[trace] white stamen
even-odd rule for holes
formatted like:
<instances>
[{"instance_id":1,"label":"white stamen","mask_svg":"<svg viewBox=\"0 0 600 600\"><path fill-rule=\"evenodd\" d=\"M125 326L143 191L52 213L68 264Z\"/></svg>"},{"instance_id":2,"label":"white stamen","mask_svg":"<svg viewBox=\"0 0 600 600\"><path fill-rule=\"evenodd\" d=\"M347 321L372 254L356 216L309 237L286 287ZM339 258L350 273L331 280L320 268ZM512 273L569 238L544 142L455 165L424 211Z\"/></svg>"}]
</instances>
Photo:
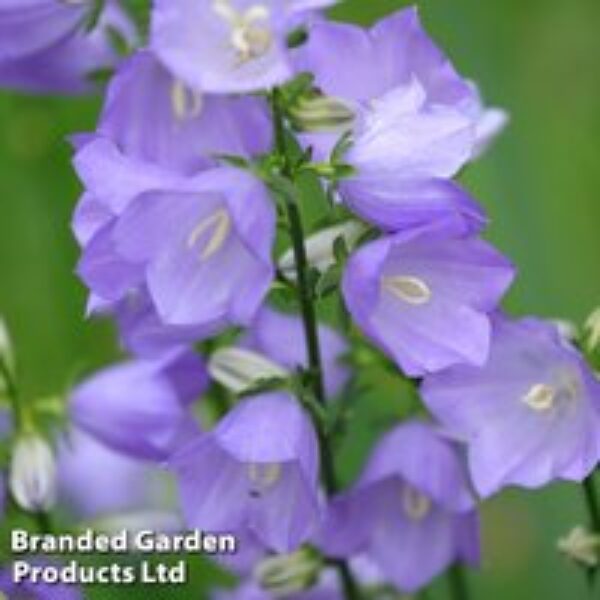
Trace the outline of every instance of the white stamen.
<instances>
[{"instance_id":1,"label":"white stamen","mask_svg":"<svg viewBox=\"0 0 600 600\"><path fill-rule=\"evenodd\" d=\"M259 496L266 492L276 485L281 478L282 472L281 464L277 463L250 463L247 468L248 475L251 485L251 495Z\"/></svg>"},{"instance_id":2,"label":"white stamen","mask_svg":"<svg viewBox=\"0 0 600 600\"><path fill-rule=\"evenodd\" d=\"M200 115L203 107L203 98L200 93L193 91L186 87L184 83L179 80L174 80L171 87L170 94L172 110L177 120L182 121L194 118Z\"/></svg>"},{"instance_id":3,"label":"white stamen","mask_svg":"<svg viewBox=\"0 0 600 600\"><path fill-rule=\"evenodd\" d=\"M207 232L211 232L208 242L203 245L200 255L202 261L206 260L220 250L227 238L231 229L231 219L229 214L225 209L221 208L199 222L189 235L187 241L187 245L189 249L193 249Z\"/></svg>"},{"instance_id":4,"label":"white stamen","mask_svg":"<svg viewBox=\"0 0 600 600\"><path fill-rule=\"evenodd\" d=\"M432 292L428 285L421 279L413 276L391 276L383 278L383 287L397 297L402 300L412 305L423 305L429 302L432 296Z\"/></svg>"},{"instance_id":5,"label":"white stamen","mask_svg":"<svg viewBox=\"0 0 600 600\"><path fill-rule=\"evenodd\" d=\"M230 37L231 46L237 51L240 62L244 63L251 59L258 58L267 53L273 42L273 35L268 26L268 22L271 15L269 8L261 4L252 5L242 12L234 7L230 0L213 0L213 11L227 23L231 30Z\"/></svg>"},{"instance_id":6,"label":"white stamen","mask_svg":"<svg viewBox=\"0 0 600 600\"><path fill-rule=\"evenodd\" d=\"M405 485L402 489L402 505L404 512L411 520L420 521L428 515L431 509L431 503L430 499L409 485Z\"/></svg>"},{"instance_id":7,"label":"white stamen","mask_svg":"<svg viewBox=\"0 0 600 600\"><path fill-rule=\"evenodd\" d=\"M554 407L556 396L556 389L546 384L534 384L529 390L525 396L523 396L522 401L535 411L542 412L548 411Z\"/></svg>"}]
</instances>

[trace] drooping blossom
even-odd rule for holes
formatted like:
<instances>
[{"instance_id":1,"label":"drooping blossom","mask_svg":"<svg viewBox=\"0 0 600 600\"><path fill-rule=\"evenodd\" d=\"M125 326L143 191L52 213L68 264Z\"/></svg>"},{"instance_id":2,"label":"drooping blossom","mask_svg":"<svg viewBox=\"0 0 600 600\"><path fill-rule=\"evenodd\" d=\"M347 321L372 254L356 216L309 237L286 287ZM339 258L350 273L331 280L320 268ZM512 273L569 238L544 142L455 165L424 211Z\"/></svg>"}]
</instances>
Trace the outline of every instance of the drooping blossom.
<instances>
[{"instance_id":1,"label":"drooping blossom","mask_svg":"<svg viewBox=\"0 0 600 600\"><path fill-rule=\"evenodd\" d=\"M290 79L294 72L286 42L287 36L310 11L333 4L336 0L291 0L287 2L276 0L184 0L174 3L169 0L158 0L154 5L152 17L151 48L174 75L197 92L226 93L242 93L266 89Z\"/></svg>"},{"instance_id":2,"label":"drooping blossom","mask_svg":"<svg viewBox=\"0 0 600 600\"><path fill-rule=\"evenodd\" d=\"M160 488L164 488L163 473L145 462L121 453L106 445L92 435L77 427L72 427L59 447L57 458L59 503L80 519L90 519L133 512L163 509L164 492Z\"/></svg>"},{"instance_id":3,"label":"drooping blossom","mask_svg":"<svg viewBox=\"0 0 600 600\"><path fill-rule=\"evenodd\" d=\"M457 366L426 378L422 390L427 406L449 431L467 443L470 471L476 490L485 497L510 484L533 488L540 487L556 479L582 481L600 460L600 384L575 350L560 335L555 326L533 318L511 321L498 315L493 321L492 345L488 361L481 367Z\"/></svg>"},{"instance_id":4,"label":"drooping blossom","mask_svg":"<svg viewBox=\"0 0 600 600\"><path fill-rule=\"evenodd\" d=\"M136 35L134 27L118 3L112 0L106 3L93 28L88 31L88 23L92 18L93 2L66 2L59 0L3 0L0 4L0 86L31 92L79 94L94 91L93 73L103 69L114 67L119 61L119 55L113 46L111 36L117 34L130 43L134 42Z\"/></svg>"},{"instance_id":5,"label":"drooping blossom","mask_svg":"<svg viewBox=\"0 0 600 600\"><path fill-rule=\"evenodd\" d=\"M488 356L491 326L488 314L494 310L513 279L513 270L507 260L487 243L477 238L459 235L452 224L443 224L412 230L383 237L358 249L348 261L343 280L343 293L346 304L354 319L365 334L391 357L407 375L414 376L437 371L454 364L463 363L482 365Z\"/></svg>"},{"instance_id":6,"label":"drooping blossom","mask_svg":"<svg viewBox=\"0 0 600 600\"><path fill-rule=\"evenodd\" d=\"M257 315L247 333L241 340L242 346L256 351L265 355L273 361L293 372L301 368L305 369L308 367L305 335L301 318L296 315L287 315L265 307ZM318 329L324 381L327 396L331 398L340 393L350 374L349 370L343 363L343 358L348 349L345 339L331 327L321 324Z\"/></svg>"},{"instance_id":7,"label":"drooping blossom","mask_svg":"<svg viewBox=\"0 0 600 600\"><path fill-rule=\"evenodd\" d=\"M368 31L354 25L319 21L311 28L308 43L299 48L296 55L296 69L314 73L316 88L353 108L356 116L352 130L353 144L343 159L355 168L356 173L341 184L340 193L347 204L362 217L387 230L395 230L451 217L469 230L480 229L485 220L483 213L464 190L449 181L468 161L476 156L502 126L506 116L499 110L484 110L476 86L459 76L449 61L423 30L416 9L408 8L385 18ZM324 152L332 147L339 134L311 135L309 142ZM350 56L352 68L346 68Z\"/></svg>"},{"instance_id":8,"label":"drooping blossom","mask_svg":"<svg viewBox=\"0 0 600 600\"><path fill-rule=\"evenodd\" d=\"M425 585L458 559L476 564L479 555L478 524L474 504L461 463L453 449L430 425L414 421L400 425L382 438L374 450L362 475L353 488L333 500L323 530L321 545L330 556L366 555L379 568L386 579L403 591L412 592Z\"/></svg>"},{"instance_id":9,"label":"drooping blossom","mask_svg":"<svg viewBox=\"0 0 600 600\"><path fill-rule=\"evenodd\" d=\"M185 174L194 174L202 169L216 165L216 155L225 154L249 157L264 153L270 149L272 128L265 101L256 97L233 97L204 94L191 90L167 71L149 50L138 52L124 62L110 84L98 126L98 134L111 140L127 157Z\"/></svg>"},{"instance_id":10,"label":"drooping blossom","mask_svg":"<svg viewBox=\"0 0 600 600\"><path fill-rule=\"evenodd\" d=\"M142 282L146 284L161 320L169 325L209 326L214 323L224 321L231 325L248 325L263 302L273 277L271 254L275 231L275 212L264 186L243 171L227 168L221 168L199 174L184 190L168 190L144 193L131 203L116 224L113 238L117 252L127 264L139 265L143 270Z\"/></svg>"},{"instance_id":11,"label":"drooping blossom","mask_svg":"<svg viewBox=\"0 0 600 600\"><path fill-rule=\"evenodd\" d=\"M188 526L207 531L249 531L260 543L278 552L288 552L295 549L312 535L319 522L318 479L319 460L317 439L309 419L297 402L289 394L273 392L246 398L224 417L211 432L201 435L174 456L172 466L178 478L184 515Z\"/></svg>"},{"instance_id":12,"label":"drooping blossom","mask_svg":"<svg viewBox=\"0 0 600 600\"><path fill-rule=\"evenodd\" d=\"M197 433L198 429L188 405L202 392L206 385L206 372L200 359L190 353L172 353L155 360L133 360L101 371L75 388L70 398L70 410L72 419L76 426L95 437L108 447L132 457L162 462L180 445Z\"/></svg>"}]
</instances>

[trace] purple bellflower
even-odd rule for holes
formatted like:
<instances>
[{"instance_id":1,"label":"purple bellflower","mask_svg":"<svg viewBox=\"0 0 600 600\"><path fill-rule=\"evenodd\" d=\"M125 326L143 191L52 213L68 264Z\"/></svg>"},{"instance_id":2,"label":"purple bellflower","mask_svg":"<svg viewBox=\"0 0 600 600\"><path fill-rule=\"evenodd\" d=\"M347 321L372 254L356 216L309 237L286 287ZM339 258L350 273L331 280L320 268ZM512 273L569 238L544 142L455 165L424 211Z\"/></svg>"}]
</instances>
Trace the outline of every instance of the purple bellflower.
<instances>
[{"instance_id":1,"label":"purple bellflower","mask_svg":"<svg viewBox=\"0 0 600 600\"><path fill-rule=\"evenodd\" d=\"M203 363L197 356L190 353L172 353L159 359L132 361L103 370L78 386L72 393L70 409L74 424L116 451L132 457L154 461L164 461L181 444L199 431L188 405L206 388L207 378Z\"/></svg>"},{"instance_id":2,"label":"purple bellflower","mask_svg":"<svg viewBox=\"0 0 600 600\"><path fill-rule=\"evenodd\" d=\"M319 452L316 436L310 421L297 402L287 394L274 392L246 398L221 420L214 430L199 437L178 452L172 459L172 466L178 477L184 515L188 526L210 531L249 531L260 543L277 552L288 552L294 550L314 533L320 518L318 491Z\"/></svg>"},{"instance_id":3,"label":"purple bellflower","mask_svg":"<svg viewBox=\"0 0 600 600\"><path fill-rule=\"evenodd\" d=\"M350 24L318 22L311 28L308 42L297 51L296 58L298 70L314 73L316 86L325 94L338 99L354 109L356 116L353 128L353 143L344 160L356 169L356 174L343 182L339 189L346 203L363 218L387 230L395 230L451 216L471 230L480 228L485 220L482 212L468 195L448 180L488 144L504 121L502 111L484 111L476 86L459 76L452 65L423 30L416 9L409 8L385 18L368 31ZM335 142L335 137L330 134L311 135L309 141L323 152ZM352 69L347 69L347 56L352 56Z\"/></svg>"},{"instance_id":4,"label":"purple bellflower","mask_svg":"<svg viewBox=\"0 0 600 600\"><path fill-rule=\"evenodd\" d=\"M56 583L46 583L42 581L38 581L34 582L28 579L15 583L13 577L13 566L10 564L0 569L0 591L10 599L47 600L83 600L84 597L79 586L60 582ZM33 565L41 567L53 565L59 566L60 564L53 561L49 561L46 557L28 557L28 562Z\"/></svg>"},{"instance_id":5,"label":"purple bellflower","mask_svg":"<svg viewBox=\"0 0 600 600\"><path fill-rule=\"evenodd\" d=\"M434 226L401 232L367 244L354 253L347 265L343 280L343 293L347 307L363 332L392 358L408 376L418 376L464 362L481 366L487 358L490 341L490 321L488 315L495 308L512 281L513 270L508 261L487 243L473 237L457 235L455 226L439 223Z\"/></svg>"},{"instance_id":6,"label":"purple bellflower","mask_svg":"<svg viewBox=\"0 0 600 600\"><path fill-rule=\"evenodd\" d=\"M243 93L264 89L283 82L293 75L293 68L286 45L286 36L310 11L333 4L335 0L292 0L284 2L277 0L181 0L175 3L170 0L157 0L153 9L151 39L151 47L160 59L175 76L198 92L221 93Z\"/></svg>"},{"instance_id":7,"label":"purple bellflower","mask_svg":"<svg viewBox=\"0 0 600 600\"><path fill-rule=\"evenodd\" d=\"M358 483L350 490L334 499L326 519L321 544L324 550L332 556L349 556L363 554L373 561L387 579L401 590L410 592L419 589L458 559L476 564L479 554L478 522L472 498L461 463L451 446L429 424L410 422L399 426L384 437L376 447Z\"/></svg>"},{"instance_id":8,"label":"purple bellflower","mask_svg":"<svg viewBox=\"0 0 600 600\"><path fill-rule=\"evenodd\" d=\"M133 42L136 36L134 27L116 1L107 2L92 31L86 31L86 22L91 18L92 2L66 2L59 0L1 0L0 5L0 86L23 90L29 92L78 94L93 91L94 85L91 76L95 71L115 66L120 58L112 45L110 31L116 32L129 42Z\"/></svg>"},{"instance_id":9,"label":"purple bellflower","mask_svg":"<svg viewBox=\"0 0 600 600\"><path fill-rule=\"evenodd\" d=\"M59 485L59 500L62 505L68 507L78 518L89 519L110 514L142 509L160 508L162 498L160 491L159 471L146 463L115 451L91 435L74 426L69 433L68 439L61 444L57 458Z\"/></svg>"},{"instance_id":10,"label":"purple bellflower","mask_svg":"<svg viewBox=\"0 0 600 600\"><path fill-rule=\"evenodd\" d=\"M471 475L477 491L485 498L509 484L533 488L542 486L556 479L582 481L600 460L600 384L573 348L559 334L555 326L532 318L514 321L498 316L493 319L493 335L489 359L483 367L457 366L426 378L421 391L427 406L450 432L467 443Z\"/></svg>"},{"instance_id":11,"label":"purple bellflower","mask_svg":"<svg viewBox=\"0 0 600 600\"><path fill-rule=\"evenodd\" d=\"M263 354L276 363L292 371L302 368L307 369L307 358L305 337L301 319L297 316L287 315L275 311L269 308L263 308L259 312L241 343L242 346ZM331 398L339 394L350 376L349 369L342 364L343 355L349 350L346 341L338 332L325 325L319 325L319 337L323 364L324 382L327 396Z\"/></svg>"},{"instance_id":12,"label":"purple bellflower","mask_svg":"<svg viewBox=\"0 0 600 600\"><path fill-rule=\"evenodd\" d=\"M111 139L126 156L185 174L193 174L204 168L216 165L215 156L219 154L229 154L247 157L267 152L271 145L271 126L265 102L259 98L217 96L193 91L171 75L156 59L150 51L139 51L123 63L110 85L98 128L98 133Z\"/></svg>"}]
</instances>

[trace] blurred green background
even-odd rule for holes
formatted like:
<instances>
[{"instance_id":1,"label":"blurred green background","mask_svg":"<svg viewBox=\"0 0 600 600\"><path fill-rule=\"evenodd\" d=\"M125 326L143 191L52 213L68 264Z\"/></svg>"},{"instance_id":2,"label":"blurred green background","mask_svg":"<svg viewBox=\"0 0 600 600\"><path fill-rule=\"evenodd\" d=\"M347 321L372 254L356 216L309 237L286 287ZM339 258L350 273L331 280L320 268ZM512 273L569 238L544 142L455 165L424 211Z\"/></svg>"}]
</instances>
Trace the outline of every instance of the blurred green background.
<instances>
[{"instance_id":1,"label":"blurred green background","mask_svg":"<svg viewBox=\"0 0 600 600\"><path fill-rule=\"evenodd\" d=\"M515 314L531 313L580 321L600 300L600 34L600 2L596 0L427 0L418 3L427 28L464 74L478 81L488 102L508 108L513 122L491 152L467 171L466 183L492 215L491 239L518 264L520 275L507 304ZM113 332L108 324L87 322L83 319L85 292L73 274L77 253L68 224L80 188L69 164L68 133L93 129L100 99L30 98L4 92L0 94L0 311L10 324L18 349L24 393L30 397L62 391L81 373L111 360L116 354ZM554 551L557 537L586 519L578 487L558 485L537 493L510 491L484 505L484 565L472 578L475 599L556 600L587 598L583 575ZM408 3L395 0L349 0L333 10L336 18L367 23ZM434 590L433 598L443 597L445 592Z\"/></svg>"}]
</instances>

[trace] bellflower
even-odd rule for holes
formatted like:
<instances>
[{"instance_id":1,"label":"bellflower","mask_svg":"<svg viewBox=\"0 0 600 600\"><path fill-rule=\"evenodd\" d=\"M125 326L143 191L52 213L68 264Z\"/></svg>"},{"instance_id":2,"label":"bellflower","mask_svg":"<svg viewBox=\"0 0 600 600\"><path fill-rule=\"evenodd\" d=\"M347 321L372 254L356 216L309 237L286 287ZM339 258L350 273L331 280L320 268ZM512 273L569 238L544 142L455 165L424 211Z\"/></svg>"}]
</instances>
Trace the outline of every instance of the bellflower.
<instances>
[{"instance_id":1,"label":"bellflower","mask_svg":"<svg viewBox=\"0 0 600 600\"><path fill-rule=\"evenodd\" d=\"M218 93L243 93L264 89L283 82L294 74L286 45L286 36L309 11L333 4L335 0L291 0L287 2L276 0L181 0L175 3L169 0L156 0L152 16L151 48L174 75L196 91Z\"/></svg>"},{"instance_id":2,"label":"bellflower","mask_svg":"<svg viewBox=\"0 0 600 600\"><path fill-rule=\"evenodd\" d=\"M387 236L363 246L349 260L343 280L343 293L346 304L354 319L365 334L391 357L407 375L416 376L436 371L457 363L484 364L488 354L491 328L488 314L494 310L513 279L513 270L507 260L488 244L474 237L458 235L455 227L446 223Z\"/></svg>"},{"instance_id":3,"label":"bellflower","mask_svg":"<svg viewBox=\"0 0 600 600\"><path fill-rule=\"evenodd\" d=\"M92 2L64 2L60 0L39 0L34 2L19 0L3 0L0 4L0 86L32 92L71 93L76 94L92 91L94 87L90 77L94 71L115 66L119 58L111 42L111 29L131 43L135 38L134 26L116 2L110 0L104 7L92 31L85 30L93 8Z\"/></svg>"},{"instance_id":4,"label":"bellflower","mask_svg":"<svg viewBox=\"0 0 600 600\"><path fill-rule=\"evenodd\" d=\"M274 392L246 398L242 401L218 423L215 429L182 448L172 459L172 466L178 477L184 514L188 526L210 531L224 531L247 530L261 543L278 552L288 552L295 549L313 533L319 521L318 480L319 451L316 436L309 419L297 402L287 394Z\"/></svg>"},{"instance_id":5,"label":"bellflower","mask_svg":"<svg viewBox=\"0 0 600 600\"><path fill-rule=\"evenodd\" d=\"M350 490L334 499L325 523L321 545L327 553L333 556L348 556L363 553L376 564L386 578L401 590L410 592L419 589L457 560L477 562L479 553L478 524L473 501L460 461L449 444L429 425L417 422L408 422L397 427L383 438L376 447L358 483Z\"/></svg>"},{"instance_id":6,"label":"bellflower","mask_svg":"<svg viewBox=\"0 0 600 600\"><path fill-rule=\"evenodd\" d=\"M243 346L252 349L265 355L275 362L292 371L308 367L305 336L301 318L297 316L286 315L264 307L257 315L248 332L241 342ZM341 335L331 328L325 325L320 325L318 330L322 357L324 382L327 396L331 398L340 393L350 374L348 369L341 362L343 356L348 350L347 343Z\"/></svg>"},{"instance_id":7,"label":"bellflower","mask_svg":"<svg viewBox=\"0 0 600 600\"><path fill-rule=\"evenodd\" d=\"M267 152L271 145L271 126L266 103L259 98L218 96L196 92L174 77L159 63L150 51L140 51L124 62L110 84L97 132L112 140L126 156L182 173L192 174L209 166L215 166L215 154L229 154L247 157Z\"/></svg>"},{"instance_id":8,"label":"bellflower","mask_svg":"<svg viewBox=\"0 0 600 600\"><path fill-rule=\"evenodd\" d=\"M576 352L559 334L556 327L536 319L513 321L497 316L494 321L490 358L483 367L457 366L426 378L422 391L426 404L449 431L467 443L471 475L478 492L485 497L510 484L533 488L542 486L555 479L582 481L600 460L600 384Z\"/></svg>"},{"instance_id":9,"label":"bellflower","mask_svg":"<svg viewBox=\"0 0 600 600\"><path fill-rule=\"evenodd\" d=\"M198 431L188 406L203 390L206 385L206 374L202 362L194 355L186 353L171 353L159 359L132 361L106 369L79 385L72 393L70 409L73 421L78 427L95 437L107 446L132 457L160 461L166 459L175 448Z\"/></svg>"},{"instance_id":10,"label":"bellflower","mask_svg":"<svg viewBox=\"0 0 600 600\"><path fill-rule=\"evenodd\" d=\"M130 264L143 265L143 278L161 319L167 324L201 326L224 320L231 324L249 324L260 306L269 288L273 275L271 248L274 240L275 222L274 209L263 186L245 172L222 167L200 175L186 191L159 191L143 194L132 203L117 222L114 235L117 251Z\"/></svg>"},{"instance_id":11,"label":"bellflower","mask_svg":"<svg viewBox=\"0 0 600 600\"><path fill-rule=\"evenodd\" d=\"M60 445L57 458L59 497L60 503L66 506L80 518L90 519L105 515L141 509L159 508L161 498L159 472L147 464L120 453L101 443L98 439L76 426L70 430L68 438Z\"/></svg>"},{"instance_id":12,"label":"bellflower","mask_svg":"<svg viewBox=\"0 0 600 600\"><path fill-rule=\"evenodd\" d=\"M394 230L452 216L470 230L480 228L484 219L482 212L463 190L448 181L467 162L480 152L502 125L505 118L502 111L484 111L476 86L459 76L450 62L422 29L416 9L409 8L385 18L368 31L350 24L318 22L310 29L309 41L296 52L296 68L315 74L315 85L325 94L338 99L354 109L356 117L353 129L353 143L344 160L355 168L357 174L342 183L340 191L344 200L362 217L385 229ZM312 135L309 141L323 152L332 147L335 137L328 133L324 136ZM348 56L353 67L348 68Z\"/></svg>"}]
</instances>

